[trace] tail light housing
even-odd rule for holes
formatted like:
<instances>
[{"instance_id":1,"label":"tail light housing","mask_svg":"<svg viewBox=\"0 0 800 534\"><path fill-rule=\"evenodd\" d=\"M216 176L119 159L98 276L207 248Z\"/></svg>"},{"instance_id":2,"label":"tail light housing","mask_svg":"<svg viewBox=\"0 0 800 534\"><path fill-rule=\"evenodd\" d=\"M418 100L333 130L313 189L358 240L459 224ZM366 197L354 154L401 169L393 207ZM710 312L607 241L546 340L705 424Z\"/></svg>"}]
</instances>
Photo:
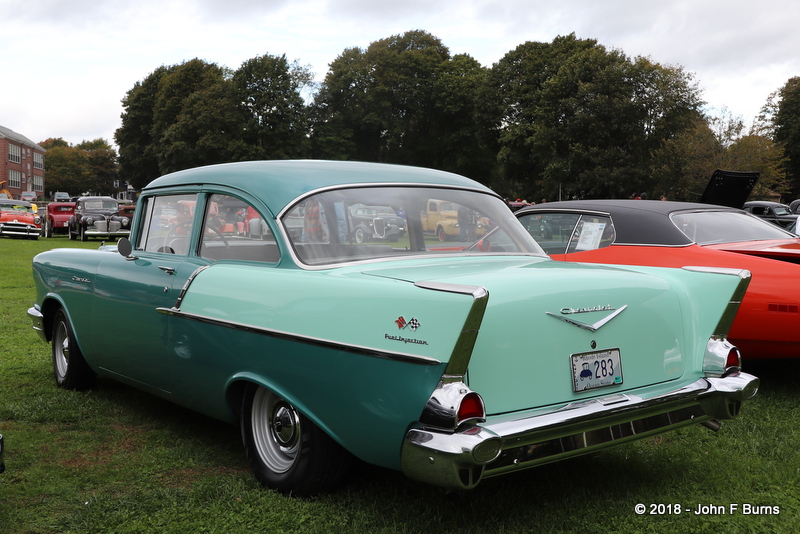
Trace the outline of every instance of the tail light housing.
<instances>
[{"instance_id":1,"label":"tail light housing","mask_svg":"<svg viewBox=\"0 0 800 534\"><path fill-rule=\"evenodd\" d=\"M486 413L484 401L479 394L471 390L462 381L439 385L427 402L419 421L423 427L452 432L464 424L472 424L485 421Z\"/></svg>"},{"instance_id":2,"label":"tail light housing","mask_svg":"<svg viewBox=\"0 0 800 534\"><path fill-rule=\"evenodd\" d=\"M731 344L726 338L718 336L712 336L707 343L703 364L703 371L707 376L714 377L724 376L734 372L738 372L741 367L741 355L737 347Z\"/></svg>"}]
</instances>

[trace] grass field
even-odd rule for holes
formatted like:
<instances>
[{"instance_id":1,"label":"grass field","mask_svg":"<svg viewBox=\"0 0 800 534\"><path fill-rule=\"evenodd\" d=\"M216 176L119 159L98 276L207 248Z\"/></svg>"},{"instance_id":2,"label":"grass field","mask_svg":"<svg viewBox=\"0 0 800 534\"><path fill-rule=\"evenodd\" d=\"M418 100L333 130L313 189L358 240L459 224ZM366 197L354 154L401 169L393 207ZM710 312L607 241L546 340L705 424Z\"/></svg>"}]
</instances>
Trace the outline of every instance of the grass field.
<instances>
[{"instance_id":1,"label":"grass field","mask_svg":"<svg viewBox=\"0 0 800 534\"><path fill-rule=\"evenodd\" d=\"M32 330L25 312L35 299L30 264L35 253L54 247L96 248L100 242L79 243L61 237L36 241L0 239L0 432L6 437L6 473L0 476L0 533L86 532L267 533L512 533L582 532L659 533L800 532L800 393L797 386L800 367L796 362L750 362L746 369L763 378L760 396L746 405L739 419L724 423L721 431L715 434L702 427L689 428L579 458L485 481L474 492L454 496L404 478L403 474L362 465L354 474L350 483L336 493L305 500L288 497L263 489L250 477L237 428L206 418L114 382L102 380L89 393L58 390L53 380L49 348ZM137 328L120 317L119 328ZM637 514L636 504L644 504L644 514ZM695 514L698 504L707 508Z\"/></svg>"}]
</instances>

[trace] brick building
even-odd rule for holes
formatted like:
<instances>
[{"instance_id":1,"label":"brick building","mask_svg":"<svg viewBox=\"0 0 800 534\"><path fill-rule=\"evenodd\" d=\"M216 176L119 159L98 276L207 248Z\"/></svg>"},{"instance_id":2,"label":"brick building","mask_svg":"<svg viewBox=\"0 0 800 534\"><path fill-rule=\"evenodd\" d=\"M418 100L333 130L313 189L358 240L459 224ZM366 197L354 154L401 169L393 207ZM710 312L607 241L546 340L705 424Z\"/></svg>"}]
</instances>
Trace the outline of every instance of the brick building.
<instances>
[{"instance_id":1,"label":"brick building","mask_svg":"<svg viewBox=\"0 0 800 534\"><path fill-rule=\"evenodd\" d=\"M6 189L14 199L18 199L23 192L32 191L36 193L37 199L43 199L45 190L44 181L44 163L45 149L24 136L0 125L0 190Z\"/></svg>"}]
</instances>

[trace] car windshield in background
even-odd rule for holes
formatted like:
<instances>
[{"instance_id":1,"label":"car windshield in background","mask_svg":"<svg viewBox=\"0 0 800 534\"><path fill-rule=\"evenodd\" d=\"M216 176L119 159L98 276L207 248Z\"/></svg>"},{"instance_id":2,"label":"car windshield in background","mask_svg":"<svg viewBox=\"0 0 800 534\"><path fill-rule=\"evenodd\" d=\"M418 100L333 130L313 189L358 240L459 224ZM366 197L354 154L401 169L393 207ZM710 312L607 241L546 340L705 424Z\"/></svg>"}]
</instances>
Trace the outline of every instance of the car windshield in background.
<instances>
[{"instance_id":1,"label":"car windshield in background","mask_svg":"<svg viewBox=\"0 0 800 534\"><path fill-rule=\"evenodd\" d=\"M701 212L680 212L671 214L671 220L689 239L701 245L736 242L795 238L795 236L774 224L742 212L724 211L705 211Z\"/></svg>"},{"instance_id":2,"label":"car windshield in background","mask_svg":"<svg viewBox=\"0 0 800 534\"><path fill-rule=\"evenodd\" d=\"M545 254L521 226L501 199L483 193L454 189L415 187L362 187L328 191L308 197L284 212L280 218L298 258L307 265L323 265L409 255L456 254Z\"/></svg>"},{"instance_id":3,"label":"car windshield in background","mask_svg":"<svg viewBox=\"0 0 800 534\"><path fill-rule=\"evenodd\" d=\"M118 210L118 205L116 201L112 200L91 199L84 201L84 205L85 209L90 210Z\"/></svg>"},{"instance_id":4,"label":"car windshield in background","mask_svg":"<svg viewBox=\"0 0 800 534\"><path fill-rule=\"evenodd\" d=\"M33 213L33 209L30 205L14 204L6 204L4 205L0 205L0 211L9 211L18 212Z\"/></svg>"}]
</instances>

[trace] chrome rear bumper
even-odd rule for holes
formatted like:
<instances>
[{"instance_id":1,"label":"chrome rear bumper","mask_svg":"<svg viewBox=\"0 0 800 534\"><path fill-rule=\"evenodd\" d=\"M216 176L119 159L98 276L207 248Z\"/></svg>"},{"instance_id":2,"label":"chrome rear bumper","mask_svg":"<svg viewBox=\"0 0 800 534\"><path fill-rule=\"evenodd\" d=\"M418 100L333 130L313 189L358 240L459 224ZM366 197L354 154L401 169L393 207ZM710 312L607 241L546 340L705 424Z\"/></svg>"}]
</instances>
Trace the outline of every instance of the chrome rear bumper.
<instances>
[{"instance_id":1,"label":"chrome rear bumper","mask_svg":"<svg viewBox=\"0 0 800 534\"><path fill-rule=\"evenodd\" d=\"M413 429L408 432L402 450L402 470L411 478L446 488L463 490L475 487L482 479L552 462L689 425L736 417L742 402L756 395L760 379L746 373L736 372L720 378L703 378L685 387L649 399L623 394L566 405L554 410L514 417L491 418L484 424L469 427L450 433L426 429Z\"/></svg>"}]
</instances>

